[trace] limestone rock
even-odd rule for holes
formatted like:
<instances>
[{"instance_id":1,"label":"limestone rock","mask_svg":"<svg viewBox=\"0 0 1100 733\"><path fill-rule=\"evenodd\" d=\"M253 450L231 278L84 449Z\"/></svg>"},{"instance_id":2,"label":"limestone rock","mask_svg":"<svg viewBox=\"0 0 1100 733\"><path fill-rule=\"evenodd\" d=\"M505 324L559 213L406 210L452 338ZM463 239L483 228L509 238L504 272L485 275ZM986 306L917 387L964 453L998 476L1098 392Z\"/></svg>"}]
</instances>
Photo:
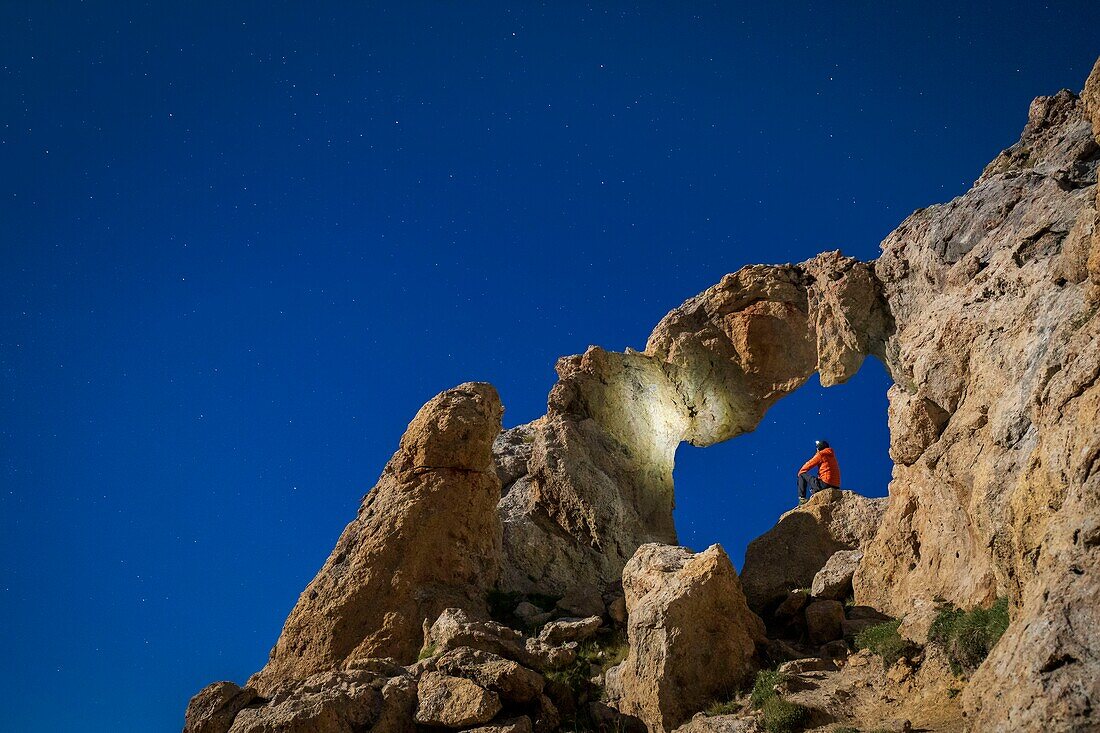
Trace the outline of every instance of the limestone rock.
<instances>
[{"instance_id":1,"label":"limestone rock","mask_svg":"<svg viewBox=\"0 0 1100 733\"><path fill-rule=\"evenodd\" d=\"M445 653L433 663L434 670L451 676L468 678L481 686L498 694L502 701L511 703L524 704L537 699L542 692L544 681L541 675L517 663L492 653L465 647L461 647Z\"/></svg>"},{"instance_id":2,"label":"limestone rock","mask_svg":"<svg viewBox=\"0 0 1100 733\"><path fill-rule=\"evenodd\" d=\"M491 445L500 429L502 409L497 393L489 384L468 383L439 394L418 411L379 481L362 502L357 518L348 525L327 561L299 598L266 665L251 682L263 694L268 694L280 683L303 678L316 671L335 668L348 657L390 656L405 662L414 660L421 643L421 626L450 605L484 611L484 595L499 573L500 523L494 511L499 495L499 481L492 467Z\"/></svg>"},{"instance_id":3,"label":"limestone rock","mask_svg":"<svg viewBox=\"0 0 1100 733\"><path fill-rule=\"evenodd\" d=\"M758 613L765 614L782 601L791 590L810 587L817 573L836 552L847 550L858 550L867 545L878 530L887 503L887 499L869 499L849 491L827 489L811 496L808 502L785 513L774 528L752 541L747 549L741 579L750 607Z\"/></svg>"},{"instance_id":4,"label":"limestone rock","mask_svg":"<svg viewBox=\"0 0 1100 733\"><path fill-rule=\"evenodd\" d=\"M787 597L778 605L772 615L777 619L784 620L791 620L801 615L801 612L810 601L810 593L805 589L798 589L788 593Z\"/></svg>"},{"instance_id":5,"label":"limestone rock","mask_svg":"<svg viewBox=\"0 0 1100 733\"><path fill-rule=\"evenodd\" d=\"M415 717L416 722L423 725L463 728L485 723L492 719L501 709L500 700L495 694L464 678L453 677L436 672L428 672L420 678L418 685L418 705Z\"/></svg>"},{"instance_id":6,"label":"limestone rock","mask_svg":"<svg viewBox=\"0 0 1100 733\"><path fill-rule=\"evenodd\" d=\"M854 580L855 599L904 620L903 629L916 634L928 623L907 618L941 597L961 607L987 606L998 596L1009 596L1013 607L1010 628L960 696L974 730L1070 730L1087 728L1100 702L1100 645L1096 639L1100 557L1079 538L1085 520L1100 513L1100 430L1100 331L1093 266L1097 240L1096 180L1100 151L1095 132L1099 76L1095 69L1081 98L1067 91L1033 101L1021 139L998 156L966 195L916 212L885 240L875 268L896 326L886 345L887 365L898 387L891 394L891 453L898 458L883 530L868 545ZM931 402L946 415L920 415Z\"/></svg>"},{"instance_id":7,"label":"limestone rock","mask_svg":"<svg viewBox=\"0 0 1100 733\"><path fill-rule=\"evenodd\" d=\"M624 662L607 673L607 693L609 702L621 712L639 718L655 733L670 731L718 696L738 687L756 669L755 642L764 640L763 623L747 607L736 573L723 549L716 544L697 555L682 547L648 544L639 548L624 570L623 583L628 611L629 654Z\"/></svg>"},{"instance_id":8,"label":"limestone rock","mask_svg":"<svg viewBox=\"0 0 1100 733\"><path fill-rule=\"evenodd\" d=\"M555 607L562 612L577 617L602 616L606 610L601 595L594 586L576 585L567 589L563 596L557 602Z\"/></svg>"},{"instance_id":9,"label":"limestone rock","mask_svg":"<svg viewBox=\"0 0 1100 733\"><path fill-rule=\"evenodd\" d=\"M260 706L243 708L235 717L229 733L341 733L369 726L380 718L383 709L382 680L371 672L324 672L313 675L300 682L286 684L266 703Z\"/></svg>"},{"instance_id":10,"label":"limestone rock","mask_svg":"<svg viewBox=\"0 0 1100 733\"><path fill-rule=\"evenodd\" d=\"M183 733L226 733L231 726L236 715L245 707L257 699L258 695L250 688L242 688L231 682L223 681L211 684L192 697L187 708Z\"/></svg>"},{"instance_id":11,"label":"limestone rock","mask_svg":"<svg viewBox=\"0 0 1100 733\"><path fill-rule=\"evenodd\" d=\"M432 648L438 653L466 647L491 653L513 660L526 659L527 655L524 645L524 636L519 631L495 622L473 620L463 609L449 608L444 610L428 629L424 641L424 647Z\"/></svg>"},{"instance_id":12,"label":"limestone rock","mask_svg":"<svg viewBox=\"0 0 1100 733\"><path fill-rule=\"evenodd\" d=\"M687 723L675 729L675 733L763 733L763 729L760 725L756 717L749 715L731 715L709 716L697 714Z\"/></svg>"},{"instance_id":13,"label":"limestone rock","mask_svg":"<svg viewBox=\"0 0 1100 733\"><path fill-rule=\"evenodd\" d=\"M546 644L553 645L574 641L578 642L592 637L602 624L602 619L598 616L592 616L584 619L574 618L561 619L546 624L539 633L539 640Z\"/></svg>"},{"instance_id":14,"label":"limestone rock","mask_svg":"<svg viewBox=\"0 0 1100 733\"><path fill-rule=\"evenodd\" d=\"M862 552L858 550L849 550L835 553L827 560L825 565L815 574L811 587L811 593L815 598L840 600L851 594L852 586L852 579L863 556Z\"/></svg>"},{"instance_id":15,"label":"limestone rock","mask_svg":"<svg viewBox=\"0 0 1100 733\"><path fill-rule=\"evenodd\" d=\"M500 502L505 557L500 585L504 590L562 594L575 587L598 593L615 587L626 562L641 543L674 543L672 473L676 449L683 440L706 446L754 429L769 406L819 371L824 384L840 383L853 375L866 354L880 354L891 325L872 266L830 251L800 265L748 266L670 312L654 329L643 352L612 353L593 347L581 355L562 358L556 366L560 379L549 394L547 415L524 428L526 473L516 478ZM499 444L497 463L506 481L519 473L519 451L511 435ZM603 614L603 609L575 607L566 612L578 615Z\"/></svg>"},{"instance_id":16,"label":"limestone rock","mask_svg":"<svg viewBox=\"0 0 1100 733\"><path fill-rule=\"evenodd\" d=\"M839 601L831 600L819 600L811 603L805 608L805 615L807 631L811 643L819 645L842 638L843 634L842 625L845 619L843 606Z\"/></svg>"}]
</instances>

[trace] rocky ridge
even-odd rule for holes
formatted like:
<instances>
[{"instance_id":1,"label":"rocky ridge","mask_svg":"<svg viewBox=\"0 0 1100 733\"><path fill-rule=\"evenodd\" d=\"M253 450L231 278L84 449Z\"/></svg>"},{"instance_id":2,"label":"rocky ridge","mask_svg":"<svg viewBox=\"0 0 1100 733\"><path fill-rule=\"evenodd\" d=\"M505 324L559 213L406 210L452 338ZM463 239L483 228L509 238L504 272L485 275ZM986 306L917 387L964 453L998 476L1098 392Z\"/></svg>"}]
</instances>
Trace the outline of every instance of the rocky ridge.
<instances>
[{"instance_id":1,"label":"rocky ridge","mask_svg":"<svg viewBox=\"0 0 1100 733\"><path fill-rule=\"evenodd\" d=\"M504 733L549 733L560 728L752 730L761 723L757 712L690 717L723 695L713 683L738 686L756 669L795 659L774 694L811 711L803 725L883 722L896 712L932 730L1086 730L1100 724L1100 457L1100 238L1097 193L1100 140L1100 61L1079 96L1067 91L1034 100L1021 139L989 164L969 193L913 214L883 242L881 258L866 264L831 251L799 265L748 266L670 312L654 329L643 352L612 353L598 348L560 360L545 417L502 433L500 400L490 385L470 383L440 394L422 408L326 563L300 597L266 665L244 688L222 681L200 691L188 707L184 731L411 731L420 726ZM740 579L719 547L696 554L674 545L672 465L678 443L712 444L754 429L769 406L817 373L825 386L849 379L868 355L882 360L892 377L889 417L894 474L887 501L823 491L752 544ZM1001 596L1010 599L1009 628L968 680L946 672L928 632L944 601L964 608L985 607ZM851 652L856 633L889 618L898 619L909 651L892 665ZM690 672L706 657L713 675Z\"/></svg>"}]
</instances>

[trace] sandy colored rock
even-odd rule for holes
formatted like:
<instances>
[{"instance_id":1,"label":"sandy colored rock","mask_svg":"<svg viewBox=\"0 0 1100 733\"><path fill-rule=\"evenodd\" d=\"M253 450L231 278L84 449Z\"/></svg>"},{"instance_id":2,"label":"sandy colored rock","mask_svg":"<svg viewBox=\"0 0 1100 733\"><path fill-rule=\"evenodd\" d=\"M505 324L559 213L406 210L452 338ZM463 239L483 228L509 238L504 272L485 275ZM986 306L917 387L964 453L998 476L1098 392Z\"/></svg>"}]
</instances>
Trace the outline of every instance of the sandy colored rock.
<instances>
[{"instance_id":1,"label":"sandy colored rock","mask_svg":"<svg viewBox=\"0 0 1100 733\"><path fill-rule=\"evenodd\" d=\"M462 647L448 652L436 659L432 665L433 670L452 676L468 678L485 688L498 694L502 701L511 703L524 704L537 699L543 691L544 679L540 674L517 663L492 653L467 647Z\"/></svg>"},{"instance_id":2,"label":"sandy colored rock","mask_svg":"<svg viewBox=\"0 0 1100 733\"><path fill-rule=\"evenodd\" d=\"M1093 72L1083 100L1066 91L1034 100L1020 141L998 156L966 195L916 212L885 240L875 268L896 326L887 343L887 365L897 385L891 392L891 453L897 457L883 531L869 544L853 582L856 600L904 619L903 633L918 637L928 629L936 597L966 608L989 605L997 596L1008 596L1013 606L1011 626L961 696L974 730L1072 730L1087 727L1100 702L1100 645L1096 639L1100 557L1079 538L1087 518L1098 516L1100 436L1100 324L1092 277L1081 279L1080 260L1089 268L1096 239L1096 175L1100 148L1094 135L1097 76ZM933 431L920 413L930 402L944 411ZM913 430L893 430L895 425L915 425ZM916 432L926 437L910 445Z\"/></svg>"},{"instance_id":3,"label":"sandy colored rock","mask_svg":"<svg viewBox=\"0 0 1100 733\"><path fill-rule=\"evenodd\" d=\"M639 548L624 570L623 583L628 611L629 652L624 662L607 673L607 697L610 704L624 714L639 718L655 733L669 732L713 700L742 684L756 670L755 644L764 641L763 623L747 607L736 573L725 552L716 544L698 555L684 548L649 543Z\"/></svg>"},{"instance_id":4,"label":"sandy colored rock","mask_svg":"<svg viewBox=\"0 0 1100 733\"><path fill-rule=\"evenodd\" d=\"M522 633L505 625L489 621L473 620L463 609L449 608L444 610L425 632L424 647L439 653L466 647L491 653L513 660L525 659L527 653L524 646L525 639Z\"/></svg>"},{"instance_id":5,"label":"sandy colored rock","mask_svg":"<svg viewBox=\"0 0 1100 733\"><path fill-rule=\"evenodd\" d=\"M543 627L539 634L539 640L547 644L555 645L567 642L578 642L592 637L601 626L602 620L598 615L585 618L566 618L550 622Z\"/></svg>"},{"instance_id":6,"label":"sandy colored rock","mask_svg":"<svg viewBox=\"0 0 1100 733\"><path fill-rule=\"evenodd\" d=\"M226 733L231 726L236 715L246 706L253 702L258 697L255 691L249 688L241 688L233 682L224 681L211 684L191 698L186 711L183 733Z\"/></svg>"},{"instance_id":7,"label":"sandy colored rock","mask_svg":"<svg viewBox=\"0 0 1100 733\"><path fill-rule=\"evenodd\" d=\"M852 590L852 579L863 556L862 552L858 550L849 550L835 553L828 559L823 567L815 574L811 587L811 593L815 598L840 600L850 595Z\"/></svg>"},{"instance_id":8,"label":"sandy colored rock","mask_svg":"<svg viewBox=\"0 0 1100 733\"><path fill-rule=\"evenodd\" d=\"M421 677L418 684L418 705L415 717L416 722L423 725L464 728L488 722L501 710L500 700L495 694L464 678L453 677L436 672L428 672Z\"/></svg>"},{"instance_id":9,"label":"sandy colored rock","mask_svg":"<svg viewBox=\"0 0 1100 733\"><path fill-rule=\"evenodd\" d=\"M790 591L811 586L815 576L836 552L862 549L877 532L887 503L887 499L869 499L853 492L830 489L813 494L806 504L798 506L782 515L775 527L751 542L747 548L741 579L750 607L759 614L766 614L786 598Z\"/></svg>"},{"instance_id":10,"label":"sandy colored rock","mask_svg":"<svg viewBox=\"0 0 1100 733\"><path fill-rule=\"evenodd\" d=\"M355 520L347 526L328 560L300 597L285 624L267 665L251 681L265 695L284 682L303 678L316 671L334 668L349 657L393 657L405 663L414 660L421 645L422 625L450 605L484 611L484 596L499 573L500 525L494 510L501 486L493 469L491 447L500 427L502 408L494 387L470 382L436 396L418 411L375 487L365 496Z\"/></svg>"},{"instance_id":11,"label":"sandy colored rock","mask_svg":"<svg viewBox=\"0 0 1100 733\"><path fill-rule=\"evenodd\" d=\"M626 562L641 543L674 543L672 470L677 447L683 441L706 446L754 429L772 403L799 387L818 370L824 384L840 383L853 375L867 353L879 353L890 324L872 266L831 251L799 265L751 266L723 278L721 282L672 311L653 329L644 352L613 353L593 346L582 355L560 358L556 367L560 379L548 397L548 414L497 445L497 463L504 478L514 480L500 504L505 554L501 583L503 590L562 594L579 587L595 594L615 586ZM578 615L601 614L603 609L566 609Z\"/></svg>"},{"instance_id":12,"label":"sandy colored rock","mask_svg":"<svg viewBox=\"0 0 1100 733\"><path fill-rule=\"evenodd\" d=\"M382 687L386 681L369 672L351 671L347 672L324 672L313 675L300 682L286 684L264 705L242 709L235 718L229 733L342 733L371 726L381 717L383 709Z\"/></svg>"}]
</instances>

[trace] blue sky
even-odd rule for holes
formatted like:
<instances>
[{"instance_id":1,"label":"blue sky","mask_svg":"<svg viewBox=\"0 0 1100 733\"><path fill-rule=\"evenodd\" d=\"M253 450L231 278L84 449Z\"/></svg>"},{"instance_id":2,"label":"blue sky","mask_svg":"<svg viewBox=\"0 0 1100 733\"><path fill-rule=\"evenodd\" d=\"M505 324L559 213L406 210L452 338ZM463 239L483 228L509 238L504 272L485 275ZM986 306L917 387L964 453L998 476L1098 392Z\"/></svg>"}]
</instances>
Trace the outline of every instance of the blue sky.
<instances>
[{"instance_id":1,"label":"blue sky","mask_svg":"<svg viewBox=\"0 0 1100 733\"><path fill-rule=\"evenodd\" d=\"M914 209L957 196L1022 128L1032 96L1080 86L1099 52L1097 3L517 3L81 3L0 2L0 573L0 620L10 633L0 683L7 692L5 725L20 730L178 731L188 697L213 679L243 680L261 665L297 595L321 564L418 407L438 391L466 380L489 380L501 391L509 427L542 414L556 358L594 345L640 348L663 313L745 263L801 261L826 248L873 259L881 239ZM848 486L881 496L889 479L883 369L871 362L850 384L824 391L813 382L772 409L758 432L712 448L679 452L677 524L687 545L724 544L739 565L745 545L794 501L793 473L823 434L836 446Z\"/></svg>"}]
</instances>

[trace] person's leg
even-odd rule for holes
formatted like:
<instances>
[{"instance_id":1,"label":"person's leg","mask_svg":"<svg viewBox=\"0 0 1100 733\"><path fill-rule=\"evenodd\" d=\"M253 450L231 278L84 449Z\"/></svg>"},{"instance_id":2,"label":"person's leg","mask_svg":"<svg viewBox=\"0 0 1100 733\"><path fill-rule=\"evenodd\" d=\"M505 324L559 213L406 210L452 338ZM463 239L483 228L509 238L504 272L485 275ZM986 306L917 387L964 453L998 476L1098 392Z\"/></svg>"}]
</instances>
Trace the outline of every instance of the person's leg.
<instances>
[{"instance_id":1,"label":"person's leg","mask_svg":"<svg viewBox=\"0 0 1100 733\"><path fill-rule=\"evenodd\" d=\"M804 500L807 498L808 478L816 478L807 473L798 475L798 491L800 500Z\"/></svg>"}]
</instances>

